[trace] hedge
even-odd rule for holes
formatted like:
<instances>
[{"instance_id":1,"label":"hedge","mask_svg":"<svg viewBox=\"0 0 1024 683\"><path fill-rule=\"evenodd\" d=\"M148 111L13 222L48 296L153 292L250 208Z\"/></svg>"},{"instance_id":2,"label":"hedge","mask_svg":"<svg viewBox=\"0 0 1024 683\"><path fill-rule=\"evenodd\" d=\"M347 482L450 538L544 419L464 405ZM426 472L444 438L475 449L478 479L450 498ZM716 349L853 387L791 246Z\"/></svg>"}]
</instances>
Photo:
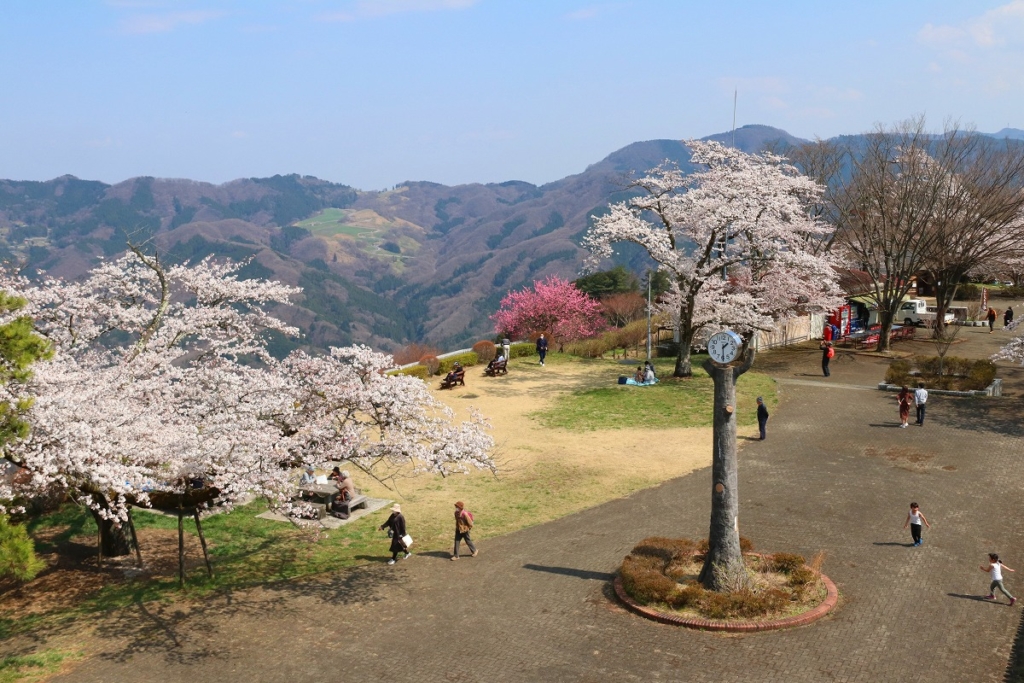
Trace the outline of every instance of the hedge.
<instances>
[{"instance_id":1,"label":"hedge","mask_svg":"<svg viewBox=\"0 0 1024 683\"><path fill-rule=\"evenodd\" d=\"M467 367L475 365L479 362L479 356L473 351L457 354L440 359L440 363L439 372L443 374L449 373L456 362L460 363L463 367Z\"/></svg>"},{"instance_id":2,"label":"hedge","mask_svg":"<svg viewBox=\"0 0 1024 683\"><path fill-rule=\"evenodd\" d=\"M425 381L429 378L428 369L422 365L415 365L404 369L397 370L388 374L412 376L419 378Z\"/></svg>"}]
</instances>

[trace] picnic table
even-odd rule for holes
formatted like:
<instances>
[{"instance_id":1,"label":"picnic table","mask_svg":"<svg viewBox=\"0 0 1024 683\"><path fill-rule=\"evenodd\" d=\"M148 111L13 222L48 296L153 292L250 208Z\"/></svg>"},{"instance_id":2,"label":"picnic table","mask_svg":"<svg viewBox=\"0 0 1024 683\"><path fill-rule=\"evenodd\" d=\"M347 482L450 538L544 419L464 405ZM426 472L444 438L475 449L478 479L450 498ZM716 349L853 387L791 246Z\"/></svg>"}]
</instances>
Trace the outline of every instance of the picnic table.
<instances>
[{"instance_id":1,"label":"picnic table","mask_svg":"<svg viewBox=\"0 0 1024 683\"><path fill-rule=\"evenodd\" d=\"M846 343L851 345L858 349L865 348L878 343L880 336L880 327L873 327L872 329L859 331L848 335L845 339ZM890 334L890 340L895 342L914 338L916 328L913 326L893 325Z\"/></svg>"},{"instance_id":2,"label":"picnic table","mask_svg":"<svg viewBox=\"0 0 1024 683\"><path fill-rule=\"evenodd\" d=\"M339 492L337 487L333 482L328 484L314 484L300 485L298 489L299 495L303 498L314 498L323 505L328 506L332 503L334 498Z\"/></svg>"}]
</instances>

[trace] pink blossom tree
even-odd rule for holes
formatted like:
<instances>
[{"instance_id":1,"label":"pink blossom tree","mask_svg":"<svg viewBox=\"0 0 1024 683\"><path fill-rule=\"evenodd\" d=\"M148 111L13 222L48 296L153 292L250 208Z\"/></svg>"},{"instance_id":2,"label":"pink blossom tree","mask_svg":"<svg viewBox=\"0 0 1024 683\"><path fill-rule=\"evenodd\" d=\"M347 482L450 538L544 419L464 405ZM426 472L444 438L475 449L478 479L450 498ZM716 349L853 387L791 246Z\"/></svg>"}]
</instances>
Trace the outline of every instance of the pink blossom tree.
<instances>
[{"instance_id":1,"label":"pink blossom tree","mask_svg":"<svg viewBox=\"0 0 1024 683\"><path fill-rule=\"evenodd\" d=\"M842 303L833 268L834 256L813 254L806 246L823 242L832 228L812 217L807 208L821 196L822 188L775 154L749 155L714 142L688 141L692 163L700 168L688 176L672 165L662 165L633 183L641 195L612 205L608 214L597 219L583 241L591 253L587 266L592 269L612 255L616 242L633 242L643 247L672 282L672 291L662 298L679 332L680 344L674 374L679 377L691 376L691 348L700 347L713 332L728 326L749 337L758 329L768 329L774 321L808 310L828 310Z\"/></svg>"},{"instance_id":2,"label":"pink blossom tree","mask_svg":"<svg viewBox=\"0 0 1024 683\"><path fill-rule=\"evenodd\" d=\"M502 300L498 311L491 316L497 333L521 338L533 333L545 333L552 344L561 348L565 342L590 337L602 331L604 326L601 303L582 292L573 284L556 276L551 276L542 281L535 281L532 286L519 291L510 291Z\"/></svg>"}]
</instances>

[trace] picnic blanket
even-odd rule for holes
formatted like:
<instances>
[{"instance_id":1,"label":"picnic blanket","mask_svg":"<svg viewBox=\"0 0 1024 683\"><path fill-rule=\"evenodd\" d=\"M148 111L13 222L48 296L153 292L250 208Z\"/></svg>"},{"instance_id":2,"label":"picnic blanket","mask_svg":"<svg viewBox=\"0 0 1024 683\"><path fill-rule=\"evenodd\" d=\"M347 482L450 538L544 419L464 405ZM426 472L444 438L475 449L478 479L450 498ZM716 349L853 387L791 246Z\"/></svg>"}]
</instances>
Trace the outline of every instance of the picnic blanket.
<instances>
[{"instance_id":1,"label":"picnic blanket","mask_svg":"<svg viewBox=\"0 0 1024 683\"><path fill-rule=\"evenodd\" d=\"M658 382L657 378L651 382L643 382L641 383L636 381L635 379L629 378L626 382L627 385L644 387L648 386L652 386Z\"/></svg>"}]
</instances>

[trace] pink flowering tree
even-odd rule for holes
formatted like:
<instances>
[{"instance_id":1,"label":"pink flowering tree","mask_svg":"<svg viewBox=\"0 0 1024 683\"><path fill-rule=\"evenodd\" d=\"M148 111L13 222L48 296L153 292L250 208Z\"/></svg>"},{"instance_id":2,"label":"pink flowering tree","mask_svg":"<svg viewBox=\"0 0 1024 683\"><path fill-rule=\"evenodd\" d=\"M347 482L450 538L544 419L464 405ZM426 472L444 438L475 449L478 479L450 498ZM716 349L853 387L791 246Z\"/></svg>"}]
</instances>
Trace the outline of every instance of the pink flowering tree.
<instances>
[{"instance_id":1,"label":"pink flowering tree","mask_svg":"<svg viewBox=\"0 0 1024 683\"><path fill-rule=\"evenodd\" d=\"M532 333L545 333L552 344L561 348L565 342L591 337L603 330L604 326L601 303L581 291L573 284L556 276L551 276L542 281L535 281L532 286L519 291L510 291L501 302L499 310L491 316L497 333L522 338Z\"/></svg>"},{"instance_id":2,"label":"pink flowering tree","mask_svg":"<svg viewBox=\"0 0 1024 683\"><path fill-rule=\"evenodd\" d=\"M821 197L822 188L775 154L749 155L714 142L688 141L692 161L699 169L688 176L671 164L658 167L633 183L640 196L611 205L609 213L597 219L583 241L591 253L587 266L593 270L613 254L615 243L632 242L644 247L661 271L668 274L673 288L662 300L679 333L680 344L674 374L679 377L691 376L690 349L701 346L713 332L729 327L748 337L777 320L803 312L829 310L843 303L833 270L834 256L811 253L807 247L825 241L832 228L812 217L807 208Z\"/></svg>"}]
</instances>

